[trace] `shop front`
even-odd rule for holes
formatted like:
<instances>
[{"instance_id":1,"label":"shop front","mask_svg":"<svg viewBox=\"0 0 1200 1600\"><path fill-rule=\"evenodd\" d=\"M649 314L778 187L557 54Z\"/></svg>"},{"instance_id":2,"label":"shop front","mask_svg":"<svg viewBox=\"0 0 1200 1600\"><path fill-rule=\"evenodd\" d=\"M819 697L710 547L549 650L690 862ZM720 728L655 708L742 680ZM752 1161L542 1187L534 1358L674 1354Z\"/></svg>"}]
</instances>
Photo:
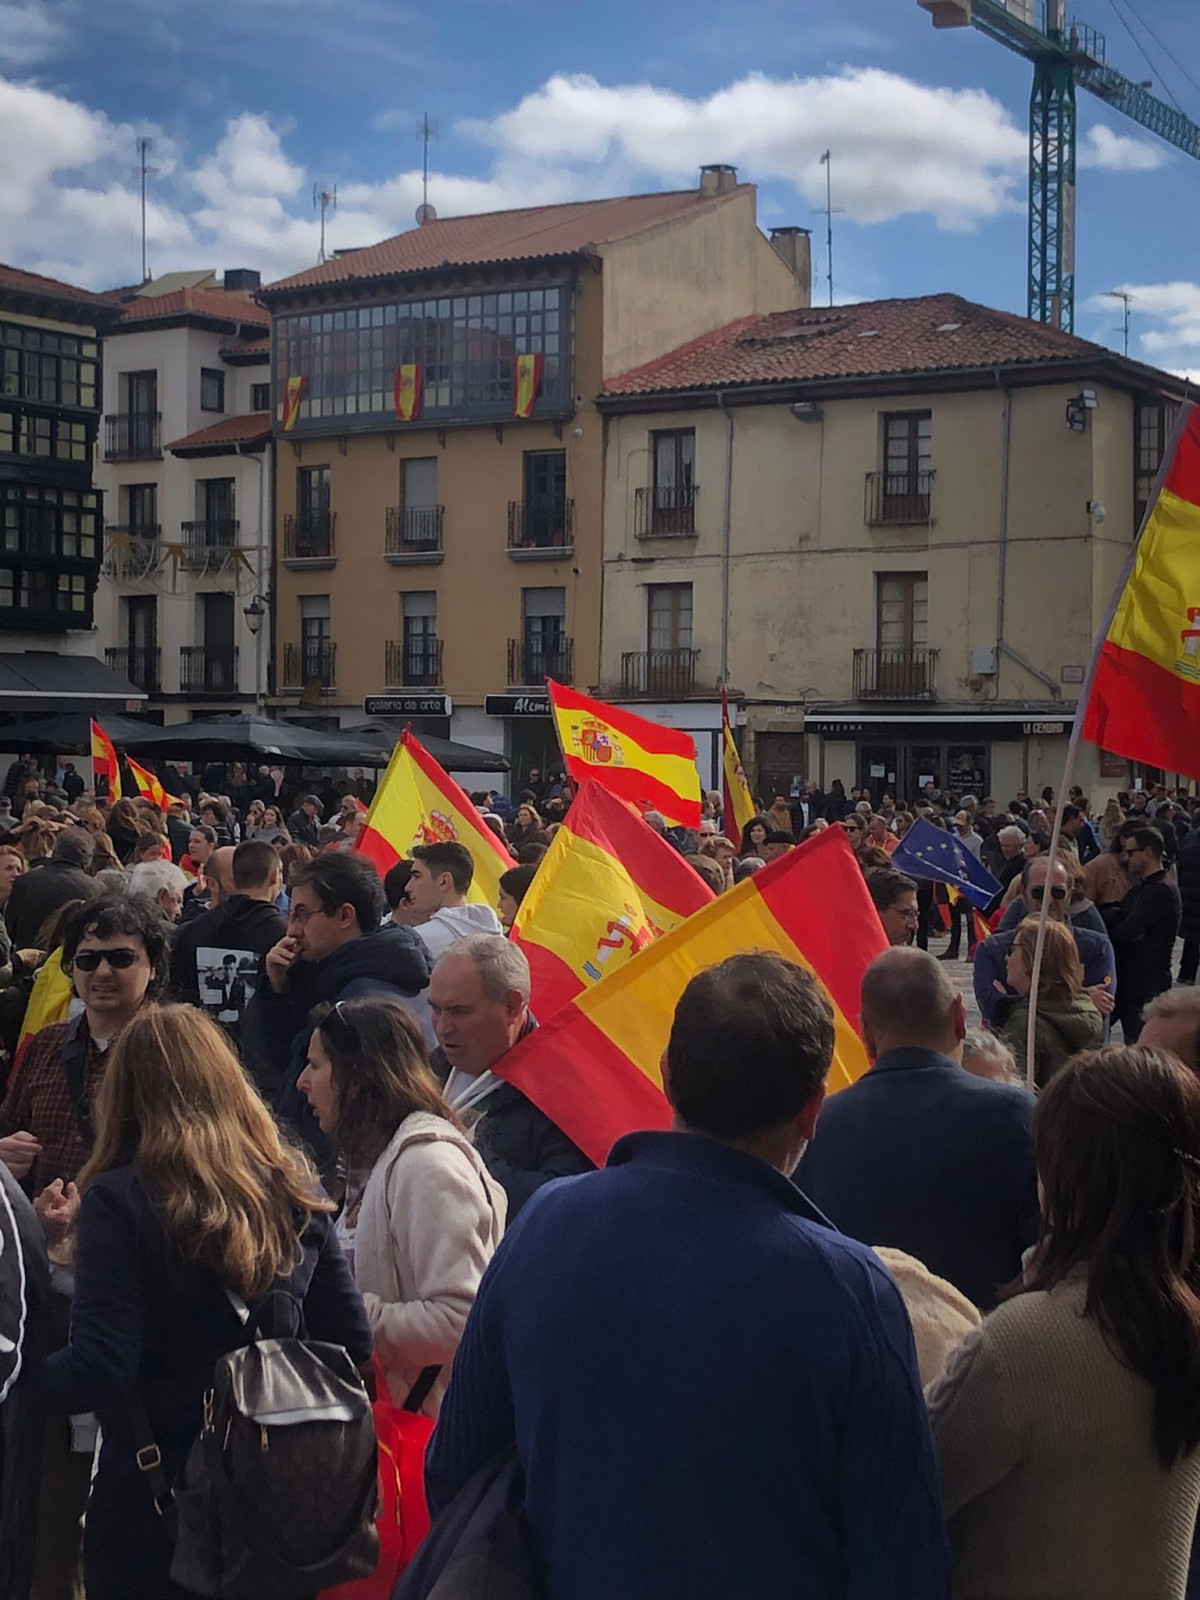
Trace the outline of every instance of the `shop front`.
<instances>
[{"instance_id":1,"label":"shop front","mask_svg":"<svg viewBox=\"0 0 1200 1600\"><path fill-rule=\"evenodd\" d=\"M562 770L562 759L548 696L544 691L523 690L485 695L484 712L494 727L501 721L503 728L503 751L510 761L509 794L514 798L528 785L530 772L537 771L544 779L547 773Z\"/></svg>"}]
</instances>

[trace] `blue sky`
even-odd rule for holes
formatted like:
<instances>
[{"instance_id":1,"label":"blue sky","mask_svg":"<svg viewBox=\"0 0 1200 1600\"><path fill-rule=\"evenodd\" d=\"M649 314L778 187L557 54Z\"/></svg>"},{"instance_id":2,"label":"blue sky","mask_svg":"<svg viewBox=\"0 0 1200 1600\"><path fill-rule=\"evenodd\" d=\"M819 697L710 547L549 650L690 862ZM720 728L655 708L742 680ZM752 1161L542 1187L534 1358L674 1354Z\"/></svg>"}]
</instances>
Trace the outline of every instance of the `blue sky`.
<instances>
[{"instance_id":1,"label":"blue sky","mask_svg":"<svg viewBox=\"0 0 1200 1600\"><path fill-rule=\"evenodd\" d=\"M953 290L1011 310L1024 310L1027 63L970 29L936 32L915 0L764 0L751 6L704 0L551 5L545 0L443 0L434 7L370 0L0 0L0 259L101 286L138 277L135 137L153 136L151 267L260 265L268 279L314 260L313 181L338 184L331 244L362 244L409 225L419 192L420 151L413 129L422 110L439 120L429 197L442 214L552 199L690 184L701 161L728 160L760 187L760 221L810 225L824 295L823 148L833 149L836 287L841 298ZM1081 92L1077 331L1116 344L1121 309L1101 293L1125 285L1135 292L1132 353L1174 369L1200 369L1200 167ZM1186 77L1186 63L1200 63L1200 7L1191 0L1078 0L1072 13L1106 32L1110 62L1200 118L1200 89Z\"/></svg>"}]
</instances>

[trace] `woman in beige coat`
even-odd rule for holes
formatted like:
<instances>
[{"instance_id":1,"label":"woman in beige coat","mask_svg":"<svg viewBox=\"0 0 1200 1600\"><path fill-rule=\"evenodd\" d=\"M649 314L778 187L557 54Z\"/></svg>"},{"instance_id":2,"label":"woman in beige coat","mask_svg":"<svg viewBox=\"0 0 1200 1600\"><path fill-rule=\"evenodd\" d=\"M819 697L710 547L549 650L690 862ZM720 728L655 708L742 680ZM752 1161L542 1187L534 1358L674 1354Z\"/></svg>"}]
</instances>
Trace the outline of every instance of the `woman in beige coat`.
<instances>
[{"instance_id":1,"label":"woman in beige coat","mask_svg":"<svg viewBox=\"0 0 1200 1600\"><path fill-rule=\"evenodd\" d=\"M438 1372L419 1409L435 1417L449 1380L451 1365L482 1275L503 1233L507 1197L490 1176L457 1115L446 1102L429 1067L421 1027L408 1009L393 1001L367 997L340 1002L318 1013L299 1085L338 1152L347 1187L338 1229L367 1309L379 1357L394 1401L401 1406L429 1368Z\"/></svg>"}]
</instances>

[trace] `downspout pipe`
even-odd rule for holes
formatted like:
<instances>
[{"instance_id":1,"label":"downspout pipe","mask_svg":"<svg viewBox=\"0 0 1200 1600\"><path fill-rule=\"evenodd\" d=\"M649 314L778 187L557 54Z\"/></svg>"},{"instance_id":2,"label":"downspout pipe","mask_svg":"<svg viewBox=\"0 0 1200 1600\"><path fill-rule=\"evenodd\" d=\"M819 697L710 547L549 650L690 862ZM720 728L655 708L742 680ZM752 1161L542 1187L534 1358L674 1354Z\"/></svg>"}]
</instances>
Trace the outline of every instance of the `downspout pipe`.
<instances>
[{"instance_id":1,"label":"downspout pipe","mask_svg":"<svg viewBox=\"0 0 1200 1600\"><path fill-rule=\"evenodd\" d=\"M717 392L717 405L725 417L726 427L726 449L721 551L721 617L720 684L726 686L729 680L729 621L731 542L732 481L734 447L734 416L725 403L725 394L722 390Z\"/></svg>"},{"instance_id":2,"label":"downspout pipe","mask_svg":"<svg viewBox=\"0 0 1200 1600\"><path fill-rule=\"evenodd\" d=\"M1053 697L1061 697L1061 688L1054 678L1031 663L1009 645L1005 637L1006 619L1006 587L1008 544L1012 421L1012 388L1003 385L1000 369L995 368L995 379L1003 394L1003 428L997 594L996 643L997 655L1006 657L1047 687Z\"/></svg>"}]
</instances>

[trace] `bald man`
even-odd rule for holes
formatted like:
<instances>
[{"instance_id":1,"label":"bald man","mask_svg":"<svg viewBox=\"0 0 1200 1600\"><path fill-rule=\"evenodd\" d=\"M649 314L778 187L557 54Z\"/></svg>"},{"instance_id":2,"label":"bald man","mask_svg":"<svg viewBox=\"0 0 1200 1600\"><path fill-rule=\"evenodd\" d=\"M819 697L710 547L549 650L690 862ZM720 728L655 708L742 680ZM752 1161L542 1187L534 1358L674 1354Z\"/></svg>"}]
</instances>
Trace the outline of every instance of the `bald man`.
<instances>
[{"instance_id":1,"label":"bald man","mask_svg":"<svg viewBox=\"0 0 1200 1600\"><path fill-rule=\"evenodd\" d=\"M1146 1006L1138 1044L1171 1051L1192 1071L1200 1075L1200 989L1182 985L1160 995Z\"/></svg>"},{"instance_id":2,"label":"bald man","mask_svg":"<svg viewBox=\"0 0 1200 1600\"><path fill-rule=\"evenodd\" d=\"M995 1306L1000 1288L1019 1274L1022 1252L1035 1241L1038 1229L1036 1174L1031 1131L1034 1098L1023 1089L973 1076L961 1069L962 1040L967 1029L962 998L936 959L919 949L894 947L880 955L865 972L861 992L862 1035L873 1066L858 1083L828 1098L795 1181L842 1231L868 1245L900 1248L952 1283L982 1310Z\"/></svg>"}]
</instances>

